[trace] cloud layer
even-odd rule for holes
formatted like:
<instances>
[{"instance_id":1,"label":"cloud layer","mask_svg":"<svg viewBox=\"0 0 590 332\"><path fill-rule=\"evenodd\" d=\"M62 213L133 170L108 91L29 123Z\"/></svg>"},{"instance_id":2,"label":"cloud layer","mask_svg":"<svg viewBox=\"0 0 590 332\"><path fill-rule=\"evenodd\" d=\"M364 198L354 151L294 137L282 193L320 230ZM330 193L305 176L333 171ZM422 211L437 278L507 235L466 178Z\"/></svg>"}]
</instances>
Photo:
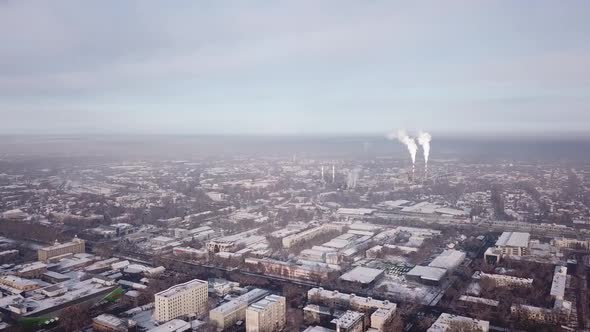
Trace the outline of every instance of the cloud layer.
<instances>
[{"instance_id":1,"label":"cloud layer","mask_svg":"<svg viewBox=\"0 0 590 332\"><path fill-rule=\"evenodd\" d=\"M534 7L511 1L465 1L396 3L388 1L236 1L232 2L176 1L173 5L148 1L103 1L99 2L0 0L0 109L0 132L13 133L46 132L251 133L351 133L389 131L391 127L431 128L435 131L536 131L559 130L584 131L590 121L590 22L585 18L590 6L586 1L571 1L567 6L553 1L538 1Z\"/></svg>"}]
</instances>

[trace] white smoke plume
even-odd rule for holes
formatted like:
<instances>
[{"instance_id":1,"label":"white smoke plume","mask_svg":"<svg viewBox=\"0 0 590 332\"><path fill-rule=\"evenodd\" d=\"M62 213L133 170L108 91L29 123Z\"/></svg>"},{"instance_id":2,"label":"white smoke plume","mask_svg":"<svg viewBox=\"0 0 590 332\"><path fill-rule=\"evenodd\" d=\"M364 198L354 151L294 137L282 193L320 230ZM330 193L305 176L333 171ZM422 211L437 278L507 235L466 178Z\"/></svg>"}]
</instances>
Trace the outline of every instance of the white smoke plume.
<instances>
[{"instance_id":1,"label":"white smoke plume","mask_svg":"<svg viewBox=\"0 0 590 332\"><path fill-rule=\"evenodd\" d=\"M400 142L404 144L409 152L411 157L412 162L413 166L415 163L418 147L415 140L409 136L407 134L404 130L400 130L396 134L392 133L387 136L388 138L392 140L397 138Z\"/></svg>"},{"instance_id":2,"label":"white smoke plume","mask_svg":"<svg viewBox=\"0 0 590 332\"><path fill-rule=\"evenodd\" d=\"M347 187L348 189L352 189L356 188L360 173L360 169L354 169L348 173L347 183Z\"/></svg>"},{"instance_id":3,"label":"white smoke plume","mask_svg":"<svg viewBox=\"0 0 590 332\"><path fill-rule=\"evenodd\" d=\"M425 132L420 132L418 137L417 139L419 144L422 146L424 155L425 162L426 166L428 163L430 151L430 143L432 139L432 137L429 133Z\"/></svg>"}]
</instances>

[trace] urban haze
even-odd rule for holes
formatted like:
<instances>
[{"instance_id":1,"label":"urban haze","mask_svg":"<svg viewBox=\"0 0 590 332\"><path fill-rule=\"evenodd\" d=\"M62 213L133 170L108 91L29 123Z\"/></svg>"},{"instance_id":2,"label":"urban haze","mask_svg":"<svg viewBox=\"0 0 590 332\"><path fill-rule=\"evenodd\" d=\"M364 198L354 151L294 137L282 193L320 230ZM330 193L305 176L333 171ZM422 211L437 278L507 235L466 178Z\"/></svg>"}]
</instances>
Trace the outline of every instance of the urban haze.
<instances>
[{"instance_id":1,"label":"urban haze","mask_svg":"<svg viewBox=\"0 0 590 332\"><path fill-rule=\"evenodd\" d=\"M57 1L0 0L0 331L169 332L447 332L590 331L590 4L586 1L310 1Z\"/></svg>"}]
</instances>

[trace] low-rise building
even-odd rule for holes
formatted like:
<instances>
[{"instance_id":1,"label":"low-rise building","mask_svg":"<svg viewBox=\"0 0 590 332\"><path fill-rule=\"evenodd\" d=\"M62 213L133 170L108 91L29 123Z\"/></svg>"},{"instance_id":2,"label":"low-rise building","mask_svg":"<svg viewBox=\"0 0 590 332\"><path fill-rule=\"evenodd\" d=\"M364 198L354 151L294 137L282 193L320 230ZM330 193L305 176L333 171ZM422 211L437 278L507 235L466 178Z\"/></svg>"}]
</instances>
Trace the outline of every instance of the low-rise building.
<instances>
[{"instance_id":1,"label":"low-rise building","mask_svg":"<svg viewBox=\"0 0 590 332\"><path fill-rule=\"evenodd\" d=\"M504 232L499 238L495 244L496 249L497 249L501 252L503 256L522 256L527 254L529 245L530 235L529 233L517 232Z\"/></svg>"},{"instance_id":2,"label":"low-rise building","mask_svg":"<svg viewBox=\"0 0 590 332\"><path fill-rule=\"evenodd\" d=\"M413 268L406 274L406 278L426 284L433 285L438 285L445 276L448 270L442 268L426 266L420 266L418 265Z\"/></svg>"},{"instance_id":3,"label":"low-rise building","mask_svg":"<svg viewBox=\"0 0 590 332\"><path fill-rule=\"evenodd\" d=\"M511 305L511 315L517 319L548 323L551 324L558 323L561 317L560 313L554 310L548 308L544 308L527 305Z\"/></svg>"},{"instance_id":4,"label":"low-rise building","mask_svg":"<svg viewBox=\"0 0 590 332\"><path fill-rule=\"evenodd\" d=\"M9 275L0 277L0 284L17 290L25 292L34 290L40 288L39 284L31 280L26 279L15 276Z\"/></svg>"},{"instance_id":5,"label":"low-rise building","mask_svg":"<svg viewBox=\"0 0 590 332\"><path fill-rule=\"evenodd\" d=\"M353 294L347 294L334 291L325 290L322 288L314 288L308 291L308 299L311 303L320 304L329 308L337 310L351 310L366 313L373 313L370 317L372 327L381 331L385 323L393 316L397 309L397 305L388 301L377 300L369 297L364 297Z\"/></svg>"},{"instance_id":6,"label":"low-rise building","mask_svg":"<svg viewBox=\"0 0 590 332\"><path fill-rule=\"evenodd\" d=\"M44 275L43 274L47 272L47 264L40 262L32 262L34 263L25 264L20 266L16 271L16 275L26 278L40 278Z\"/></svg>"},{"instance_id":7,"label":"low-rise building","mask_svg":"<svg viewBox=\"0 0 590 332\"><path fill-rule=\"evenodd\" d=\"M52 258L65 255L71 254L85 253L85 241L76 237L72 241L64 243L60 243L56 240L55 244L51 246L39 249L38 252L38 260L45 263L49 261Z\"/></svg>"},{"instance_id":8,"label":"low-rise building","mask_svg":"<svg viewBox=\"0 0 590 332\"><path fill-rule=\"evenodd\" d=\"M508 288L515 287L532 287L533 282L533 278L521 278L512 276L496 274L490 274L481 272L477 272L473 275L475 279L489 279L494 281L497 287L504 287Z\"/></svg>"},{"instance_id":9,"label":"low-rise building","mask_svg":"<svg viewBox=\"0 0 590 332\"><path fill-rule=\"evenodd\" d=\"M427 265L430 267L442 268L448 270L452 270L456 268L465 260L466 254L461 251L450 249L451 250L446 250L438 256L430 263Z\"/></svg>"},{"instance_id":10,"label":"low-rise building","mask_svg":"<svg viewBox=\"0 0 590 332\"><path fill-rule=\"evenodd\" d=\"M308 229L298 233L287 236L282 239L282 243L283 247L287 249L304 242L314 238L319 235L330 232L336 230L341 230L342 226L334 224L325 224L327 225L322 225L314 228Z\"/></svg>"},{"instance_id":11,"label":"low-rise building","mask_svg":"<svg viewBox=\"0 0 590 332\"><path fill-rule=\"evenodd\" d=\"M336 332L364 332L364 314L354 311L349 310L339 317L334 319L332 322L336 327Z\"/></svg>"},{"instance_id":12,"label":"low-rise building","mask_svg":"<svg viewBox=\"0 0 590 332\"><path fill-rule=\"evenodd\" d=\"M237 234L222 237L213 239L207 242L207 250L212 253L225 252L230 252L234 250L240 246L245 246L252 245L258 243L263 242L267 239L263 236L257 235L257 229L253 229L248 231Z\"/></svg>"},{"instance_id":13,"label":"low-rise building","mask_svg":"<svg viewBox=\"0 0 590 332\"><path fill-rule=\"evenodd\" d=\"M112 315L106 314L101 314L93 319L93 330L100 332L125 332L134 331L136 327L136 322L130 319L120 318Z\"/></svg>"},{"instance_id":14,"label":"low-rise building","mask_svg":"<svg viewBox=\"0 0 590 332\"><path fill-rule=\"evenodd\" d=\"M453 315L446 313L442 313L431 327L426 332L444 332L452 328L454 324L460 324L465 327L464 331L475 331L488 332L490 327L490 322L486 321L474 319L468 317Z\"/></svg>"},{"instance_id":15,"label":"low-rise building","mask_svg":"<svg viewBox=\"0 0 590 332\"><path fill-rule=\"evenodd\" d=\"M164 236L158 236L151 239L150 242L153 246L160 247L166 246L172 243L176 242L176 239Z\"/></svg>"},{"instance_id":16,"label":"low-rise building","mask_svg":"<svg viewBox=\"0 0 590 332\"><path fill-rule=\"evenodd\" d=\"M382 278L384 274L384 270L370 268L359 266L344 274L340 278L340 280L351 283L358 284L366 286L372 285L381 278Z\"/></svg>"},{"instance_id":17,"label":"low-rise building","mask_svg":"<svg viewBox=\"0 0 590 332\"><path fill-rule=\"evenodd\" d=\"M567 267L562 266L556 265L550 293L551 297L552 296L557 300L564 300L565 291L567 279Z\"/></svg>"},{"instance_id":18,"label":"low-rise building","mask_svg":"<svg viewBox=\"0 0 590 332\"><path fill-rule=\"evenodd\" d=\"M310 281L324 280L328 278L330 273L336 271L336 270L326 265L317 264L313 265L298 265L287 262L264 258L265 259L249 258L244 259L244 263L254 270L258 270L269 275L276 275L295 279L312 280Z\"/></svg>"},{"instance_id":19,"label":"low-rise building","mask_svg":"<svg viewBox=\"0 0 590 332\"><path fill-rule=\"evenodd\" d=\"M372 313L370 318L371 322L371 328L377 331L382 332L386 332L386 325L393 317L395 310L382 308L378 308L373 314Z\"/></svg>"}]
</instances>

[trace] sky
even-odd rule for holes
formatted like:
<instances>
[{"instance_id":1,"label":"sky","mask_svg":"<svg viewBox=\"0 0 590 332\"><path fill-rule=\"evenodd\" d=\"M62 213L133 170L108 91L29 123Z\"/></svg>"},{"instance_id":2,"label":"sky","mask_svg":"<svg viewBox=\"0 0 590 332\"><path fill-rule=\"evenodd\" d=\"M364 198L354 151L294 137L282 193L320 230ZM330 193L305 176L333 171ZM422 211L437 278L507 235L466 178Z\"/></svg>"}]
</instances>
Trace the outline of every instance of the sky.
<instances>
[{"instance_id":1,"label":"sky","mask_svg":"<svg viewBox=\"0 0 590 332\"><path fill-rule=\"evenodd\" d=\"M590 1L471 1L379 1L318 0L270 1L159 1L141 0L59 1L0 0L0 134L80 134L85 133L200 134L382 134L402 128L440 133L481 134L590 134Z\"/></svg>"}]
</instances>

